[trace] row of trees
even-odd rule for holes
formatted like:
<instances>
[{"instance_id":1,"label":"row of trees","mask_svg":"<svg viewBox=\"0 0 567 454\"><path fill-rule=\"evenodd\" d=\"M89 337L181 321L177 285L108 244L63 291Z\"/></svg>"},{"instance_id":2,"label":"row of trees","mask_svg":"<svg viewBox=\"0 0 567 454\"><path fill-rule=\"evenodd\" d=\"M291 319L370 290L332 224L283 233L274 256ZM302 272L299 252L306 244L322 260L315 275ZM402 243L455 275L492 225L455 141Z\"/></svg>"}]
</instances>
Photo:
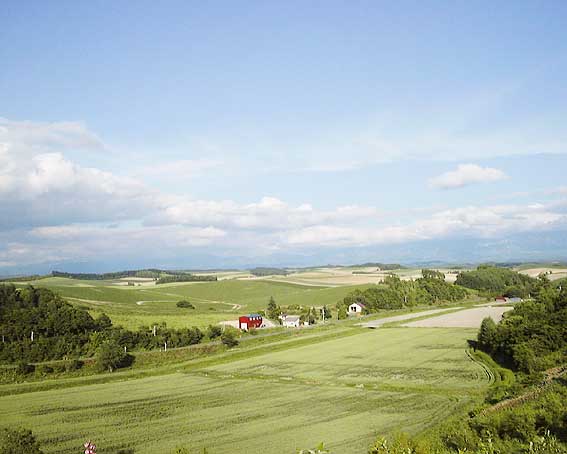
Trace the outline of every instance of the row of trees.
<instances>
[{"instance_id":1,"label":"row of trees","mask_svg":"<svg viewBox=\"0 0 567 454\"><path fill-rule=\"evenodd\" d=\"M161 275L169 273L167 271L156 269L146 269L142 270L128 270L105 273L72 273L57 271L52 271L52 277L59 277L86 280L108 280L119 279L128 277L149 278L159 278Z\"/></svg>"},{"instance_id":2,"label":"row of trees","mask_svg":"<svg viewBox=\"0 0 567 454\"><path fill-rule=\"evenodd\" d=\"M217 276L211 275L196 275L188 273L184 273L182 274L171 274L163 276L156 280L156 284L161 284L177 282L202 282L217 281Z\"/></svg>"},{"instance_id":3,"label":"row of trees","mask_svg":"<svg viewBox=\"0 0 567 454\"><path fill-rule=\"evenodd\" d=\"M442 302L452 302L464 299L467 295L467 290L446 282L442 273L431 270L421 270L424 277L411 281L403 281L396 276L389 276L385 278L383 285L369 288L365 290L355 290L346 296L337 306L338 318L347 318L347 309L351 304L356 303L364 305L366 313L372 313L382 310L390 310L421 305L430 305Z\"/></svg>"}]
</instances>

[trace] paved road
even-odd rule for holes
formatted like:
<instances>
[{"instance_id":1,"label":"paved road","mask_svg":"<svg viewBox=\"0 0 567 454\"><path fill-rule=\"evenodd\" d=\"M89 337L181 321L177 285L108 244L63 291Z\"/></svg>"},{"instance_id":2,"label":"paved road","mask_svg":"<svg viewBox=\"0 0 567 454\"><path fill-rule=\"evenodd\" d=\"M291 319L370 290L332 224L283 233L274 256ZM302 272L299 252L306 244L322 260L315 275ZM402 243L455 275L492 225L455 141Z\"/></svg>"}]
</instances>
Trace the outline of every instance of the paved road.
<instances>
[{"instance_id":1,"label":"paved road","mask_svg":"<svg viewBox=\"0 0 567 454\"><path fill-rule=\"evenodd\" d=\"M360 326L370 328L377 328L387 323L412 319L424 316L436 314L457 309L462 309L459 307L453 307L451 308L437 309L424 311L420 312L414 312L397 316L394 316L380 319L358 324Z\"/></svg>"}]
</instances>

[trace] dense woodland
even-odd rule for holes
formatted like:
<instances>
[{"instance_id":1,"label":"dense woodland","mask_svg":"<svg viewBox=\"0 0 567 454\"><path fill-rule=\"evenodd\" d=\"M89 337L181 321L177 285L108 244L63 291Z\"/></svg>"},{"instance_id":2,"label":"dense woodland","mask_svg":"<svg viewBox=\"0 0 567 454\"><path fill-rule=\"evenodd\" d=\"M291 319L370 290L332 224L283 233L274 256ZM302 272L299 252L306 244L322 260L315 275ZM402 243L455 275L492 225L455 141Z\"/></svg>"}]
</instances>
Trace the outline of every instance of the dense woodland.
<instances>
[{"instance_id":1,"label":"dense woodland","mask_svg":"<svg viewBox=\"0 0 567 454\"><path fill-rule=\"evenodd\" d=\"M530 296L538 286L537 279L530 277L507 268L503 268L487 265L480 265L476 270L460 272L455 283L461 286L479 291L487 295L493 296L500 295L512 297L520 297L525 298Z\"/></svg>"},{"instance_id":2,"label":"dense woodland","mask_svg":"<svg viewBox=\"0 0 567 454\"><path fill-rule=\"evenodd\" d=\"M103 314L95 319L85 310L71 305L48 289L28 287L19 289L12 285L0 285L0 334L2 338L0 345L0 361L4 363L25 362L36 362L75 358L95 355L101 346L108 342L119 347L122 351L145 350L164 348L166 343L168 347L180 347L199 343L206 336L199 328L171 329L162 323L156 323L150 327L142 327L136 332L113 326L109 317Z\"/></svg>"}]
</instances>

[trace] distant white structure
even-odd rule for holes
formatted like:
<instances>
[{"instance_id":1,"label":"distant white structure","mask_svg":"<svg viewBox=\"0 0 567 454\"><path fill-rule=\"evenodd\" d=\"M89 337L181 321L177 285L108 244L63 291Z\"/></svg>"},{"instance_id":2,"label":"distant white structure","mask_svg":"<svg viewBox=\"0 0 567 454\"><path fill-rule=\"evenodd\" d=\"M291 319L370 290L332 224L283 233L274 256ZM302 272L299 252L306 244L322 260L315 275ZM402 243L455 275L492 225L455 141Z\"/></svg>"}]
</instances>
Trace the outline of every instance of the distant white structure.
<instances>
[{"instance_id":1,"label":"distant white structure","mask_svg":"<svg viewBox=\"0 0 567 454\"><path fill-rule=\"evenodd\" d=\"M348 314L351 315L361 315L364 309L365 309L365 305L364 304L355 302L351 304L348 308Z\"/></svg>"},{"instance_id":2,"label":"distant white structure","mask_svg":"<svg viewBox=\"0 0 567 454\"><path fill-rule=\"evenodd\" d=\"M518 303L523 301L523 299L518 297L511 297L499 296L495 298L495 302L498 303Z\"/></svg>"},{"instance_id":3,"label":"distant white structure","mask_svg":"<svg viewBox=\"0 0 567 454\"><path fill-rule=\"evenodd\" d=\"M282 326L292 328L296 328L300 327L300 316L294 315L283 315L282 318Z\"/></svg>"}]
</instances>

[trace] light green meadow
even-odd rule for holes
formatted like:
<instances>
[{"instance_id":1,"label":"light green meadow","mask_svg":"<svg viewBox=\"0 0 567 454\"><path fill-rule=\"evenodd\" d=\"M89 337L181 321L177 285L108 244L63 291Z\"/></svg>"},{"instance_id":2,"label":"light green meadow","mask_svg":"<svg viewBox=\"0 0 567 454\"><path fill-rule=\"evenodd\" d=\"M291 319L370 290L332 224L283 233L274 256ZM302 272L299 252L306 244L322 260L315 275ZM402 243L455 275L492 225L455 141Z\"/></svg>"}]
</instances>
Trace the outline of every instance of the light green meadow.
<instances>
[{"instance_id":1,"label":"light green meadow","mask_svg":"<svg viewBox=\"0 0 567 454\"><path fill-rule=\"evenodd\" d=\"M93 439L99 446L98 453L172 454L177 446L186 446L192 449L207 447L211 454L294 454L298 448L310 447L324 440L335 454L364 454L377 435L401 431L417 433L434 424L481 395L489 384L483 369L466 355L466 340L475 334L470 330L402 328L385 328L374 330L352 328L352 335L311 343L290 343L288 348L238 354L193 366L185 366L165 375L56 389L0 397L0 418L4 424L29 426L37 435L46 453L65 453L80 452L80 444L87 439Z\"/></svg>"}]
</instances>

